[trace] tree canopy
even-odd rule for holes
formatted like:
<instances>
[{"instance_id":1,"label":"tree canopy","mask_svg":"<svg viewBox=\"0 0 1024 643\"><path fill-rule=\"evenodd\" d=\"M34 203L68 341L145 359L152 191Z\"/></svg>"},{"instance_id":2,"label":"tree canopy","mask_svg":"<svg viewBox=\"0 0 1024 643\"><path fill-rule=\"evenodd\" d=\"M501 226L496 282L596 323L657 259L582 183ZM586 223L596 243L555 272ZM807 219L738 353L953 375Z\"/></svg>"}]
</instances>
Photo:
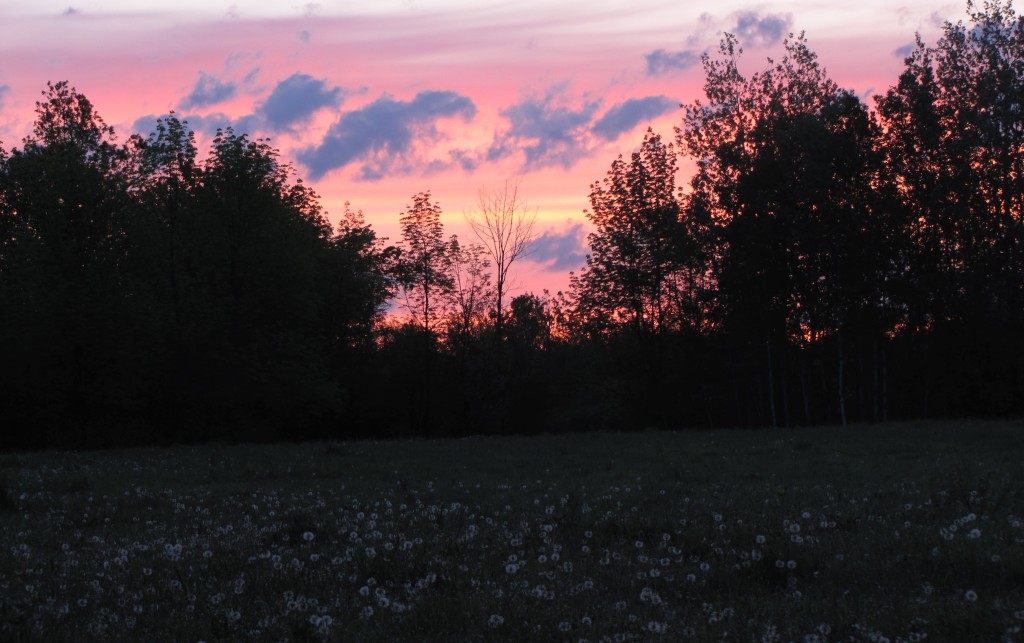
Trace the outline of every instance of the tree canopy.
<instances>
[{"instance_id":1,"label":"tree canopy","mask_svg":"<svg viewBox=\"0 0 1024 643\"><path fill-rule=\"evenodd\" d=\"M704 97L684 105L673 142L649 129L634 150L613 160L605 176L590 186L588 257L566 293L509 295L509 267L528 252L534 220L514 181L497 193L481 192L480 212L466 215L478 242L445 235L441 207L428 190L417 193L399 217L401 239L391 246L347 203L332 225L316 194L268 142L225 128L201 154L189 125L170 112L148 134L120 141L89 100L65 81L48 85L36 107L35 125L20 147L0 151L0 413L6 425L2 447L91 446L207 440L253 440L697 426L779 426L944 416L1024 415L1024 21L1005 0L970 7L967 22L947 23L935 45L917 40L894 84L869 104L831 79L803 34L789 34L780 57L746 77L740 40L726 33L717 54L703 55ZM695 172L680 178L681 160Z\"/></svg>"}]
</instances>

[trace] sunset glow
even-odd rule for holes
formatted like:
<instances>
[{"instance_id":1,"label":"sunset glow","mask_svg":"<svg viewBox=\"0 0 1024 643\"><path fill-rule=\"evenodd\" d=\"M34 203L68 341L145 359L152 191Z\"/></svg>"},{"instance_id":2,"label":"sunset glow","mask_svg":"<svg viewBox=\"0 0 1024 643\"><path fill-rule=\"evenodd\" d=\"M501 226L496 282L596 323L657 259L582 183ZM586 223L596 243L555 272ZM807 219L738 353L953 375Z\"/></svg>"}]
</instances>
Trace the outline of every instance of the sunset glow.
<instances>
[{"instance_id":1,"label":"sunset glow","mask_svg":"<svg viewBox=\"0 0 1024 643\"><path fill-rule=\"evenodd\" d=\"M461 212L474 208L478 190L499 187L507 177L522 176L522 192L538 212L539 241L529 259L515 270L519 291L563 288L584 257L588 184L603 177L612 159L637 147L647 126L669 139L682 117L678 105L700 98L703 74L698 58L706 51L714 55L723 30L736 33L744 46L747 70L756 71L781 50L782 37L802 30L837 83L867 99L894 84L916 31L933 41L945 21L964 17L963 3L869 1L848 5L791 1L760 4L730 0L708 4L668 2L477 3L454 0L291 4L186 0L157 9L153 3L122 0L13 0L0 5L0 140L6 148L17 147L32 126L33 106L48 81L67 80L88 97L123 140L133 133L148 134L157 118L175 109L198 132L202 149L216 128L230 126L256 137L267 137L321 195L329 214L338 214L347 200L384 236L398 238L398 216L416 192L429 190L445 210L446 232L467 235Z\"/></svg>"}]
</instances>

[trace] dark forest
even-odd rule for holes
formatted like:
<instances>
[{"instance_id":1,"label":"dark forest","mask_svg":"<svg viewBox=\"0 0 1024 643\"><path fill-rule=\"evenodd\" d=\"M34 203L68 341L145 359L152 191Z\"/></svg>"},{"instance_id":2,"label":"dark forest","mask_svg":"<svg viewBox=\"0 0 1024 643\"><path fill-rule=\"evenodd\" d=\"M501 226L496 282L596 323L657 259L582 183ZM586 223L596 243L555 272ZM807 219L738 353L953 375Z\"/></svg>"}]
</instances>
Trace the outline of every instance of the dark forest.
<instances>
[{"instance_id":1,"label":"dark forest","mask_svg":"<svg viewBox=\"0 0 1024 643\"><path fill-rule=\"evenodd\" d=\"M716 55L704 55L705 98L683 106L673 140L649 130L635 152L617 158L590 188L590 255L566 292L507 296L505 276L528 246L530 221L512 180L482 208L511 226L511 238L484 227L476 240L444 236L441 195L417 192L401 216L402 238L390 245L348 207L332 227L315 194L268 142L226 128L201 155L187 123L169 113L150 134L120 141L87 98L66 82L50 83L37 104L34 129L18 146L0 154L0 448L75 448L210 441L271 441L695 427L775 427L957 417L1024 416L1024 21L1008 4L987 3L931 44L918 40L897 80L869 104L832 81L801 33L787 38L783 57L742 75L740 42L726 34ZM697 168L683 185L677 167L683 159ZM395 300L405 322L385 313Z\"/></svg>"}]
</instances>

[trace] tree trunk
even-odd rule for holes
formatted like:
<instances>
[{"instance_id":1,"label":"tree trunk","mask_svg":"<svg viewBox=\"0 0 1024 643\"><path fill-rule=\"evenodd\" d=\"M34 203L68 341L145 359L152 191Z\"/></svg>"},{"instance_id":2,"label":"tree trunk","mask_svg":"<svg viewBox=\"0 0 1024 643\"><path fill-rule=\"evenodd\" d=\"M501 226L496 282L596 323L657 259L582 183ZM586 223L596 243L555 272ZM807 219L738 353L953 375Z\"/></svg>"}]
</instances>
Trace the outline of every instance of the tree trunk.
<instances>
[{"instance_id":1,"label":"tree trunk","mask_svg":"<svg viewBox=\"0 0 1024 643\"><path fill-rule=\"evenodd\" d=\"M844 386L844 354L841 329L838 329L836 335L837 335L838 357L838 367L837 388L841 426L847 427L847 419L845 403Z\"/></svg>"},{"instance_id":2,"label":"tree trunk","mask_svg":"<svg viewBox=\"0 0 1024 643\"><path fill-rule=\"evenodd\" d=\"M773 429L778 428L778 424L775 403L775 397L772 358L771 343L770 336L766 338L767 358L767 372L768 394L769 406L772 424Z\"/></svg>"},{"instance_id":3,"label":"tree trunk","mask_svg":"<svg viewBox=\"0 0 1024 643\"><path fill-rule=\"evenodd\" d=\"M804 414L805 421L805 425L809 425L810 423L809 403L806 378L806 366L803 359L801 359L800 370L800 374L801 390Z\"/></svg>"}]
</instances>

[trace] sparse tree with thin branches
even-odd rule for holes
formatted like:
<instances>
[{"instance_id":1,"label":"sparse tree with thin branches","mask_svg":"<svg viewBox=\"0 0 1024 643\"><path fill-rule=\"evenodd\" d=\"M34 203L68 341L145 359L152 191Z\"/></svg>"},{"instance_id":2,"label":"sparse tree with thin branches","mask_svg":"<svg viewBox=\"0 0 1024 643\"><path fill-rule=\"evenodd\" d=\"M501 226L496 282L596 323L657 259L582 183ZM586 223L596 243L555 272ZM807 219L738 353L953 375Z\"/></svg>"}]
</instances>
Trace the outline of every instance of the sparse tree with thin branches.
<instances>
[{"instance_id":1,"label":"sparse tree with thin branches","mask_svg":"<svg viewBox=\"0 0 1024 643\"><path fill-rule=\"evenodd\" d=\"M490 191L481 189L478 195L478 210L464 214L465 220L494 263L495 269L495 325L496 337L501 340L504 320L503 301L508 284L507 279L510 267L519 258L523 256L534 237L533 227L536 219L537 209L529 207L519 194L522 179L507 179L502 189Z\"/></svg>"}]
</instances>

